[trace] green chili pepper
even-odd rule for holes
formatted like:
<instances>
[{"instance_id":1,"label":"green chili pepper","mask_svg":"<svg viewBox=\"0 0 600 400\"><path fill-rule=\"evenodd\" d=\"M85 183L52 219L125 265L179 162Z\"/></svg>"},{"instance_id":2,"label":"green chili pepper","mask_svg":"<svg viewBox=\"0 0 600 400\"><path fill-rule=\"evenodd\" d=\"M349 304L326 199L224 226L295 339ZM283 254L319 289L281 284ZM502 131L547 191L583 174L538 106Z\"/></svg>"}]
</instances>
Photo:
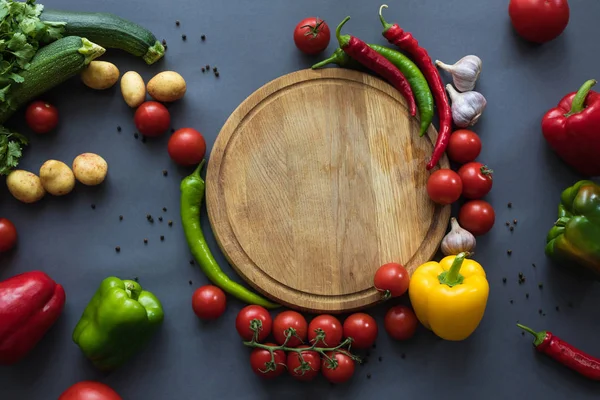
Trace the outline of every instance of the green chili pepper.
<instances>
[{"instance_id":1,"label":"green chili pepper","mask_svg":"<svg viewBox=\"0 0 600 400\"><path fill-rule=\"evenodd\" d=\"M387 47L373 44L369 44L369 47L376 51L397 67L407 79L413 92L419 110L420 118L420 136L424 135L432 122L434 113L434 101L433 96L426 79L416 64L403 54ZM338 48L329 58L318 63L312 66L312 69L317 69L329 64L336 64L343 67L356 69L356 64L343 50Z\"/></svg>"},{"instance_id":2,"label":"green chili pepper","mask_svg":"<svg viewBox=\"0 0 600 400\"><path fill-rule=\"evenodd\" d=\"M205 163L204 159L194 172L190 175L182 180L180 187L181 193L181 214L182 224L189 247L196 261L202 270L211 281L226 292L239 299L247 303L259 305L268 308L276 308L280 305L271 302L230 279L221 269L212 254L207 244L201 228L200 217L200 211L205 192L205 183L199 174Z\"/></svg>"}]
</instances>

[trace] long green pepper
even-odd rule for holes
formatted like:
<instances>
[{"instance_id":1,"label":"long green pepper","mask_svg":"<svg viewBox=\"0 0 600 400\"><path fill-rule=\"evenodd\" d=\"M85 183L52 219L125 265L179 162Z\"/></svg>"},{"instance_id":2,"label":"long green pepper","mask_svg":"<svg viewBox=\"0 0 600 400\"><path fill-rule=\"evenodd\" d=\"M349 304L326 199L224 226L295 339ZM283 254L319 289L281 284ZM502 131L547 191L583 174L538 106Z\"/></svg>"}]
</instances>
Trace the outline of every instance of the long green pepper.
<instances>
[{"instance_id":1,"label":"long green pepper","mask_svg":"<svg viewBox=\"0 0 600 400\"><path fill-rule=\"evenodd\" d=\"M424 135L432 122L434 114L434 101L433 96L426 79L416 64L403 54L388 47L372 44L368 46L384 57L400 70L406 78L412 89L418 108L420 116L420 136ZM341 67L353 68L357 65L342 49L338 48L329 58L318 63L312 66L312 69L317 69L329 64L335 64Z\"/></svg>"},{"instance_id":2,"label":"long green pepper","mask_svg":"<svg viewBox=\"0 0 600 400\"><path fill-rule=\"evenodd\" d=\"M181 214L182 224L189 247L196 261L209 280L229 294L247 303L259 305L268 308L276 308L280 305L271 302L230 279L221 269L211 252L207 244L201 227L200 218L200 211L205 192L205 181L201 178L200 173L205 163L204 159L192 174L182 180L180 187L181 193Z\"/></svg>"}]
</instances>

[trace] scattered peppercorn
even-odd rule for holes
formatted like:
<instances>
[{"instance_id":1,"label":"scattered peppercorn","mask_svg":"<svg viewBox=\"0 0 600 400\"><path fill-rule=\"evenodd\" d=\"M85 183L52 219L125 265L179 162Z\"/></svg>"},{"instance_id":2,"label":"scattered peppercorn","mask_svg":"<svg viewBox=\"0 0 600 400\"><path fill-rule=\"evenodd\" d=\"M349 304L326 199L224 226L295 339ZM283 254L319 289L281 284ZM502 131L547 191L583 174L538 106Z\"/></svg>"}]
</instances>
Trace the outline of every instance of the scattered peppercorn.
<instances>
[{"instance_id":1,"label":"scattered peppercorn","mask_svg":"<svg viewBox=\"0 0 600 400\"><path fill-rule=\"evenodd\" d=\"M182 40L184 41L188 38L187 37L184 33L182 36Z\"/></svg>"},{"instance_id":2,"label":"scattered peppercorn","mask_svg":"<svg viewBox=\"0 0 600 400\"><path fill-rule=\"evenodd\" d=\"M374 349L376 348L376 344L375 342L372 346L373 350Z\"/></svg>"},{"instance_id":3,"label":"scattered peppercorn","mask_svg":"<svg viewBox=\"0 0 600 400\"><path fill-rule=\"evenodd\" d=\"M560 309L558 305L555 307L556 311L559 311Z\"/></svg>"},{"instance_id":4,"label":"scattered peppercorn","mask_svg":"<svg viewBox=\"0 0 600 400\"><path fill-rule=\"evenodd\" d=\"M180 26L180 21L178 20L176 20L176 26Z\"/></svg>"},{"instance_id":5,"label":"scattered peppercorn","mask_svg":"<svg viewBox=\"0 0 600 400\"><path fill-rule=\"evenodd\" d=\"M206 64L208 65L205 66L206 70L210 70L210 65Z\"/></svg>"},{"instance_id":6,"label":"scattered peppercorn","mask_svg":"<svg viewBox=\"0 0 600 400\"><path fill-rule=\"evenodd\" d=\"M513 225L514 223L516 225L518 221L516 220L518 219L514 219L513 221Z\"/></svg>"},{"instance_id":7,"label":"scattered peppercorn","mask_svg":"<svg viewBox=\"0 0 600 400\"><path fill-rule=\"evenodd\" d=\"M542 314L542 309L539 309L538 312L540 314Z\"/></svg>"},{"instance_id":8,"label":"scattered peppercorn","mask_svg":"<svg viewBox=\"0 0 600 400\"><path fill-rule=\"evenodd\" d=\"M519 284L523 284L525 281L525 277L523 273L521 271L519 274L519 278L518 282Z\"/></svg>"},{"instance_id":9,"label":"scattered peppercorn","mask_svg":"<svg viewBox=\"0 0 600 400\"><path fill-rule=\"evenodd\" d=\"M507 226L511 225L510 224L509 220L508 222L507 220L505 224L507 225L505 226Z\"/></svg>"},{"instance_id":10,"label":"scattered peppercorn","mask_svg":"<svg viewBox=\"0 0 600 400\"><path fill-rule=\"evenodd\" d=\"M161 223L163 220L163 219L164 218L160 217L158 218Z\"/></svg>"},{"instance_id":11,"label":"scattered peppercorn","mask_svg":"<svg viewBox=\"0 0 600 400\"><path fill-rule=\"evenodd\" d=\"M167 51L168 47L167 45L164 45L164 50Z\"/></svg>"},{"instance_id":12,"label":"scattered peppercorn","mask_svg":"<svg viewBox=\"0 0 600 400\"><path fill-rule=\"evenodd\" d=\"M120 252L120 246L116 246L115 248L116 252Z\"/></svg>"},{"instance_id":13,"label":"scattered peppercorn","mask_svg":"<svg viewBox=\"0 0 600 400\"><path fill-rule=\"evenodd\" d=\"M547 315L544 313L541 315L544 317Z\"/></svg>"},{"instance_id":14,"label":"scattered peppercorn","mask_svg":"<svg viewBox=\"0 0 600 400\"><path fill-rule=\"evenodd\" d=\"M367 379L371 379L371 373L367 373Z\"/></svg>"},{"instance_id":15,"label":"scattered peppercorn","mask_svg":"<svg viewBox=\"0 0 600 400\"><path fill-rule=\"evenodd\" d=\"M91 204L91 208L94 209L96 208L96 205L95 204Z\"/></svg>"},{"instance_id":16,"label":"scattered peppercorn","mask_svg":"<svg viewBox=\"0 0 600 400\"><path fill-rule=\"evenodd\" d=\"M504 284L505 283L507 282L507 278L505 277L502 279Z\"/></svg>"},{"instance_id":17,"label":"scattered peppercorn","mask_svg":"<svg viewBox=\"0 0 600 400\"><path fill-rule=\"evenodd\" d=\"M175 129L173 128L171 128L171 133L174 133L175 131Z\"/></svg>"},{"instance_id":18,"label":"scattered peppercorn","mask_svg":"<svg viewBox=\"0 0 600 400\"><path fill-rule=\"evenodd\" d=\"M514 226L510 226L509 230L510 228L510 231L514 231Z\"/></svg>"},{"instance_id":19,"label":"scattered peppercorn","mask_svg":"<svg viewBox=\"0 0 600 400\"><path fill-rule=\"evenodd\" d=\"M146 218L149 222L152 218L153 217L149 214L148 215L147 213Z\"/></svg>"},{"instance_id":20,"label":"scattered peppercorn","mask_svg":"<svg viewBox=\"0 0 600 400\"><path fill-rule=\"evenodd\" d=\"M191 280L189 280L189 285L192 285L193 284Z\"/></svg>"},{"instance_id":21,"label":"scattered peppercorn","mask_svg":"<svg viewBox=\"0 0 600 400\"><path fill-rule=\"evenodd\" d=\"M525 332L523 331L521 331L521 335L524 336L525 334Z\"/></svg>"},{"instance_id":22,"label":"scattered peppercorn","mask_svg":"<svg viewBox=\"0 0 600 400\"><path fill-rule=\"evenodd\" d=\"M143 242L144 240L144 244L147 244L148 243L148 239L146 238L144 238Z\"/></svg>"},{"instance_id":23,"label":"scattered peppercorn","mask_svg":"<svg viewBox=\"0 0 600 400\"><path fill-rule=\"evenodd\" d=\"M509 207L507 208L512 208L512 202L508 202L507 206Z\"/></svg>"},{"instance_id":24,"label":"scattered peppercorn","mask_svg":"<svg viewBox=\"0 0 600 400\"><path fill-rule=\"evenodd\" d=\"M167 44L167 43L166 39L162 39L162 42L163 46Z\"/></svg>"},{"instance_id":25,"label":"scattered peppercorn","mask_svg":"<svg viewBox=\"0 0 600 400\"><path fill-rule=\"evenodd\" d=\"M165 207L162 208L163 212L167 212L167 208Z\"/></svg>"},{"instance_id":26,"label":"scattered peppercorn","mask_svg":"<svg viewBox=\"0 0 600 400\"><path fill-rule=\"evenodd\" d=\"M134 277L134 279L137 283L139 280L139 278L138 277Z\"/></svg>"},{"instance_id":27,"label":"scattered peppercorn","mask_svg":"<svg viewBox=\"0 0 600 400\"><path fill-rule=\"evenodd\" d=\"M538 286L541 290L543 287L543 283L539 282L541 283L538 283Z\"/></svg>"},{"instance_id":28,"label":"scattered peppercorn","mask_svg":"<svg viewBox=\"0 0 600 400\"><path fill-rule=\"evenodd\" d=\"M512 250L508 249L510 250L507 250L507 254L510 255L512 254Z\"/></svg>"},{"instance_id":29,"label":"scattered peppercorn","mask_svg":"<svg viewBox=\"0 0 600 400\"><path fill-rule=\"evenodd\" d=\"M203 73L206 71L204 67L202 67L201 70Z\"/></svg>"},{"instance_id":30,"label":"scattered peppercorn","mask_svg":"<svg viewBox=\"0 0 600 400\"><path fill-rule=\"evenodd\" d=\"M206 36L204 35L205 34L201 35L201 40L204 41L206 40Z\"/></svg>"},{"instance_id":31,"label":"scattered peppercorn","mask_svg":"<svg viewBox=\"0 0 600 400\"><path fill-rule=\"evenodd\" d=\"M402 359L405 359L406 358L406 354L404 353L402 353L401 356Z\"/></svg>"},{"instance_id":32,"label":"scattered peppercorn","mask_svg":"<svg viewBox=\"0 0 600 400\"><path fill-rule=\"evenodd\" d=\"M528 300L529 297L529 293L526 293L525 296Z\"/></svg>"},{"instance_id":33,"label":"scattered peppercorn","mask_svg":"<svg viewBox=\"0 0 600 400\"><path fill-rule=\"evenodd\" d=\"M137 132L135 133L134 134L134 138L137 139L138 139L139 136Z\"/></svg>"},{"instance_id":34,"label":"scattered peppercorn","mask_svg":"<svg viewBox=\"0 0 600 400\"><path fill-rule=\"evenodd\" d=\"M382 356L379 356L378 360L380 361L378 362L382 362L383 358L382 360Z\"/></svg>"},{"instance_id":35,"label":"scattered peppercorn","mask_svg":"<svg viewBox=\"0 0 600 400\"><path fill-rule=\"evenodd\" d=\"M145 136L143 136L141 141L143 142L141 143L146 143L146 139L147 140Z\"/></svg>"},{"instance_id":36,"label":"scattered peppercorn","mask_svg":"<svg viewBox=\"0 0 600 400\"><path fill-rule=\"evenodd\" d=\"M214 74L216 78L217 76L217 79L220 75L219 72L215 72Z\"/></svg>"},{"instance_id":37,"label":"scattered peppercorn","mask_svg":"<svg viewBox=\"0 0 600 400\"><path fill-rule=\"evenodd\" d=\"M213 72L217 72L218 71L217 67L213 67Z\"/></svg>"},{"instance_id":38,"label":"scattered peppercorn","mask_svg":"<svg viewBox=\"0 0 600 400\"><path fill-rule=\"evenodd\" d=\"M532 263L532 267L535 268L536 268L536 264L534 263Z\"/></svg>"},{"instance_id":39,"label":"scattered peppercorn","mask_svg":"<svg viewBox=\"0 0 600 400\"><path fill-rule=\"evenodd\" d=\"M174 225L173 224L173 223L170 219L168 222L169 227L170 226Z\"/></svg>"},{"instance_id":40,"label":"scattered peppercorn","mask_svg":"<svg viewBox=\"0 0 600 400\"><path fill-rule=\"evenodd\" d=\"M164 241L164 237L162 234L160 237L161 242L162 241Z\"/></svg>"},{"instance_id":41,"label":"scattered peppercorn","mask_svg":"<svg viewBox=\"0 0 600 400\"><path fill-rule=\"evenodd\" d=\"M513 300L511 298L510 303L511 304L513 304Z\"/></svg>"},{"instance_id":42,"label":"scattered peppercorn","mask_svg":"<svg viewBox=\"0 0 600 400\"><path fill-rule=\"evenodd\" d=\"M168 171L167 170L163 170L162 172L163 176L167 176L168 175Z\"/></svg>"},{"instance_id":43,"label":"scattered peppercorn","mask_svg":"<svg viewBox=\"0 0 600 400\"><path fill-rule=\"evenodd\" d=\"M122 130L121 126L117 126L117 131L119 132L123 131Z\"/></svg>"},{"instance_id":44,"label":"scattered peppercorn","mask_svg":"<svg viewBox=\"0 0 600 400\"><path fill-rule=\"evenodd\" d=\"M123 215L120 215L119 218L120 221L124 220L123 219Z\"/></svg>"},{"instance_id":45,"label":"scattered peppercorn","mask_svg":"<svg viewBox=\"0 0 600 400\"><path fill-rule=\"evenodd\" d=\"M194 260L190 260L189 263L190 265L194 265Z\"/></svg>"}]
</instances>

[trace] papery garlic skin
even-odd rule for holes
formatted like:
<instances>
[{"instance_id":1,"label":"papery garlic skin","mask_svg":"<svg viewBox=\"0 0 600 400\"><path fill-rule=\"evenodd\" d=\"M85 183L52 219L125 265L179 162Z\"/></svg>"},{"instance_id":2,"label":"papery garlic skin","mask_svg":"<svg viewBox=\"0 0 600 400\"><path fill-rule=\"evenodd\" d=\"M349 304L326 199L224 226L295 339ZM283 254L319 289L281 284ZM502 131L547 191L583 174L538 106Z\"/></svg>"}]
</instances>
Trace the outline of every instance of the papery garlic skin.
<instances>
[{"instance_id":1,"label":"papery garlic skin","mask_svg":"<svg viewBox=\"0 0 600 400\"><path fill-rule=\"evenodd\" d=\"M476 244L476 240L473 234L461 227L457 221L453 216L451 219L451 230L443 239L440 246L442 253L446 256L453 255L457 255L463 252L471 253L475 250Z\"/></svg>"},{"instance_id":2,"label":"papery garlic skin","mask_svg":"<svg viewBox=\"0 0 600 400\"><path fill-rule=\"evenodd\" d=\"M466 128L475 125L478 121L487 104L485 97L481 93L474 91L470 91L462 93L456 91L451 84L447 84L446 88L452 101L451 107L454 124L460 128Z\"/></svg>"},{"instance_id":3,"label":"papery garlic skin","mask_svg":"<svg viewBox=\"0 0 600 400\"><path fill-rule=\"evenodd\" d=\"M482 60L478 57L474 55L467 55L452 65L446 64L438 60L435 61L436 66L450 73L453 78L454 85L458 91L463 92L474 90L482 69Z\"/></svg>"}]
</instances>

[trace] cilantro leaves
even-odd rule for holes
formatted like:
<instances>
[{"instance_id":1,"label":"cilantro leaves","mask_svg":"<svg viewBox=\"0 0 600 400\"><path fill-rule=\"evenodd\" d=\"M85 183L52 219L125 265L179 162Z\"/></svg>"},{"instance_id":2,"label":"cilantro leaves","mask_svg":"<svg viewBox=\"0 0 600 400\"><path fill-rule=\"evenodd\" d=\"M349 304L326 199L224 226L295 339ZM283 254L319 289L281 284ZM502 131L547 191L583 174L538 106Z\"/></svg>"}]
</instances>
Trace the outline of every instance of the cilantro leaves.
<instances>
[{"instance_id":1,"label":"cilantro leaves","mask_svg":"<svg viewBox=\"0 0 600 400\"><path fill-rule=\"evenodd\" d=\"M27 139L22 135L15 132L12 132L1 126L0 127L0 175L7 175L11 170L17 166L22 154L22 147L28 143Z\"/></svg>"}]
</instances>

